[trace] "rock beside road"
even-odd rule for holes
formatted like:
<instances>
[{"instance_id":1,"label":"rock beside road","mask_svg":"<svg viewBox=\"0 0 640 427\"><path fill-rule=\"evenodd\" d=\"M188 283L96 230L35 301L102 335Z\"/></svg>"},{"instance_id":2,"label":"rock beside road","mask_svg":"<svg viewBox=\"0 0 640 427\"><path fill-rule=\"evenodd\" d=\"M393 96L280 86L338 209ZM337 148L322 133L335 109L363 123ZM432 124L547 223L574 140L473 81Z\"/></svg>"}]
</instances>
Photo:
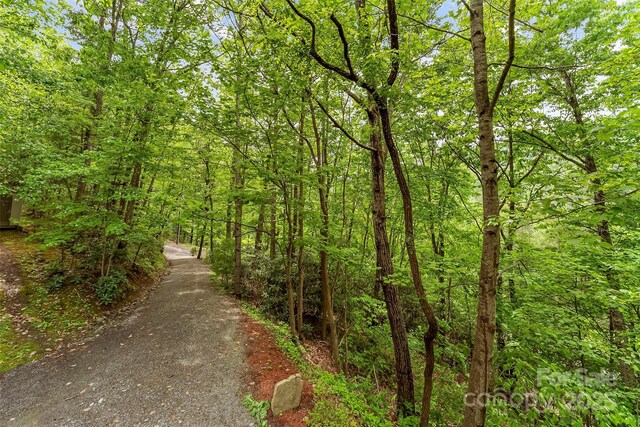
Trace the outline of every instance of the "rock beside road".
<instances>
[{"instance_id":1,"label":"rock beside road","mask_svg":"<svg viewBox=\"0 0 640 427\"><path fill-rule=\"evenodd\" d=\"M277 383L274 388L274 393L271 402L271 408L274 415L278 415L288 410L297 408L300 404L304 382L300 374L295 374Z\"/></svg>"}]
</instances>

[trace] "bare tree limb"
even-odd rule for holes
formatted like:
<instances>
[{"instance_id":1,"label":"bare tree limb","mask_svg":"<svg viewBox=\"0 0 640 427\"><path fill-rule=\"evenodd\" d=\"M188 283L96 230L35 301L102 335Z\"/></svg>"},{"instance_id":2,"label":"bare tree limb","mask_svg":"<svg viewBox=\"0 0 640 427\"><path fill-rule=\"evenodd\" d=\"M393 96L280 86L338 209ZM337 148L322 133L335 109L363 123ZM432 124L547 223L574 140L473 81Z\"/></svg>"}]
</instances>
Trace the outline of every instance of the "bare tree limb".
<instances>
[{"instance_id":1,"label":"bare tree limb","mask_svg":"<svg viewBox=\"0 0 640 427\"><path fill-rule=\"evenodd\" d=\"M557 154L564 159L576 165L581 169L585 170L585 165L583 160L579 158L577 159L567 155L558 149L553 145L546 140L532 132L525 130L521 131L527 135L535 139L543 144L543 147L547 148Z\"/></svg>"},{"instance_id":2,"label":"bare tree limb","mask_svg":"<svg viewBox=\"0 0 640 427\"><path fill-rule=\"evenodd\" d=\"M534 160L529 170L518 179L514 186L515 187L519 186L521 183L533 173L539 162L542 158L544 154L543 150Z\"/></svg>"}]
</instances>

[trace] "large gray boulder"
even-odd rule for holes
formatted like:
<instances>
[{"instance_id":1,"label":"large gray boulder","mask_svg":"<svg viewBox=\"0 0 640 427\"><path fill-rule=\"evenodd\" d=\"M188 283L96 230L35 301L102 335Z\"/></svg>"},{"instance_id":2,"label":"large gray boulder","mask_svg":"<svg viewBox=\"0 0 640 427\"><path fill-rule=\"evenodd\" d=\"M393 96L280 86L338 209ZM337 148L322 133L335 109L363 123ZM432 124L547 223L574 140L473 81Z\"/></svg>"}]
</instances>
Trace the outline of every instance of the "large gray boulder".
<instances>
[{"instance_id":1,"label":"large gray boulder","mask_svg":"<svg viewBox=\"0 0 640 427\"><path fill-rule=\"evenodd\" d=\"M303 386L303 380L299 373L277 383L274 387L273 397L271 401L271 408L274 415L278 415L281 413L291 409L297 408L300 404Z\"/></svg>"}]
</instances>

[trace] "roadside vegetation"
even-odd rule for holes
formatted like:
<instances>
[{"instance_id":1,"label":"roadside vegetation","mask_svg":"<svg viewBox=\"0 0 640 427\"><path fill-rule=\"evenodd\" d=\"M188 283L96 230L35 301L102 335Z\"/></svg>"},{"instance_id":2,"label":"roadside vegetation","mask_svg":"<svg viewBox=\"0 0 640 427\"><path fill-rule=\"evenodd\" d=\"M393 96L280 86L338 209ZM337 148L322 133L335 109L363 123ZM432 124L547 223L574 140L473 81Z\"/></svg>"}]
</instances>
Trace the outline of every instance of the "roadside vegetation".
<instances>
[{"instance_id":1,"label":"roadside vegetation","mask_svg":"<svg viewBox=\"0 0 640 427\"><path fill-rule=\"evenodd\" d=\"M324 346L334 374L315 373L318 401L311 419L321 425L331 412L341 423L459 426L635 426L640 416L640 96L640 0L261 0L257 1L135 0L37 1L0 1L0 196L25 202L23 225L43 253L23 260L25 317L34 333L49 334L77 329L96 311L134 295L131 284L161 267L163 243L169 239L194 246L193 254L211 264L217 280L238 298L252 301L269 320L287 324L279 333L284 343L315 341ZM36 348L22 342L7 349L26 361ZM4 325L9 340L22 336ZM13 307L6 303L3 326Z\"/></svg>"},{"instance_id":2,"label":"roadside vegetation","mask_svg":"<svg viewBox=\"0 0 640 427\"><path fill-rule=\"evenodd\" d=\"M125 278L125 285L121 288L129 290L129 299L115 298L107 305L96 290L96 282L88 277L86 272L71 268L67 264L63 270L58 251L46 248L30 234L13 231L2 231L0 235L0 252L3 258L0 275L0 374L57 350L62 345L72 345L78 339L97 328L112 314L143 294L155 281L160 270Z\"/></svg>"}]
</instances>

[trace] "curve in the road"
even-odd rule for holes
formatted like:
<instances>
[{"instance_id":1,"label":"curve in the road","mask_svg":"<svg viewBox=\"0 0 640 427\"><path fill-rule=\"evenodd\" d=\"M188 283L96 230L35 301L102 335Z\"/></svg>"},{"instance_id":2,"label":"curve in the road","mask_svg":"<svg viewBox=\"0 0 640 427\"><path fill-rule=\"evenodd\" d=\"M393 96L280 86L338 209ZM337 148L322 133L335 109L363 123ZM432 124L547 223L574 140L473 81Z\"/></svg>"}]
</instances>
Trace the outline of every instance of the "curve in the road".
<instances>
[{"instance_id":1,"label":"curve in the road","mask_svg":"<svg viewBox=\"0 0 640 427\"><path fill-rule=\"evenodd\" d=\"M29 426L63 425L67 426L148 425L168 426L179 425L240 427L254 425L246 410L242 406L243 378L246 373L244 358L244 339L239 328L240 311L232 300L216 291L211 284L209 268L189 255L188 249L174 245L166 245L165 252L171 263L171 271L141 306L116 321L73 353L41 359L0 376L0 425Z\"/></svg>"}]
</instances>

